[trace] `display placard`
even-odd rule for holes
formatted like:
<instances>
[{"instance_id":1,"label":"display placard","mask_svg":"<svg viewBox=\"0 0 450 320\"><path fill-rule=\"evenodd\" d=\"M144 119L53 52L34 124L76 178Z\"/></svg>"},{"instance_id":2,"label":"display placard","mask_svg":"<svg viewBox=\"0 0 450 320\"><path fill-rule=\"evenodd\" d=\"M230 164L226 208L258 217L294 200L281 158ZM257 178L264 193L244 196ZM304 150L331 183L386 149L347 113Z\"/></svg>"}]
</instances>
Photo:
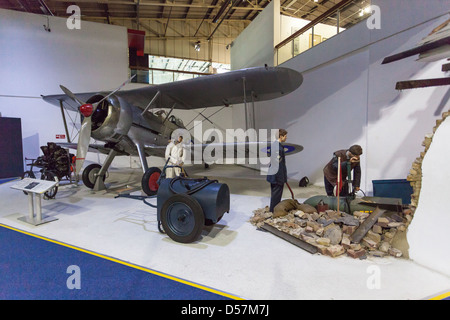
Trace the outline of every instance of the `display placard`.
<instances>
[{"instance_id":1,"label":"display placard","mask_svg":"<svg viewBox=\"0 0 450 320\"><path fill-rule=\"evenodd\" d=\"M15 183L11 188L24 191L26 192L30 192L39 194L43 194L44 193L55 186L59 182L55 181L42 180L30 178L25 178Z\"/></svg>"}]
</instances>

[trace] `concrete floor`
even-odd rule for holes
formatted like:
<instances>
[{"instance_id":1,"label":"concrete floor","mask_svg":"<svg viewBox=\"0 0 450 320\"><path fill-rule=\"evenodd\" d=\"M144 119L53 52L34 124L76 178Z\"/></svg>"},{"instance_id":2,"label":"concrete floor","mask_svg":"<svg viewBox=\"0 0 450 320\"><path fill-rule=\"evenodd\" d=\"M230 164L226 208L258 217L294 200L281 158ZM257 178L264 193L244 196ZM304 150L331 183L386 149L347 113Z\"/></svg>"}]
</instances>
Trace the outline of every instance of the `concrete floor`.
<instances>
[{"instance_id":1,"label":"concrete floor","mask_svg":"<svg viewBox=\"0 0 450 320\"><path fill-rule=\"evenodd\" d=\"M17 219L28 214L27 197L20 191L9 188L16 182L0 184L0 223L9 226L180 278L246 299L421 299L436 296L440 293L450 291L450 277L419 265L411 260L391 258L369 258L365 260L355 260L346 256L335 258L311 254L269 233L257 230L249 221L253 210L269 204L270 187L258 172L236 166L214 166L206 170L202 167L187 169L190 176L207 176L228 184L231 191L231 209L218 224L205 228L199 242L189 244L181 244L158 232L156 210L137 200L125 198L114 198L118 192L131 192L140 196L140 169L111 169L106 184L110 187L108 191L94 192L81 185L61 185L55 200L43 200L43 215L55 216L58 220L38 226L31 225ZM291 185L295 195L301 201L313 195L324 193L323 188L315 186L300 189L294 180ZM285 188L284 197L289 198L290 192Z\"/></svg>"}]
</instances>

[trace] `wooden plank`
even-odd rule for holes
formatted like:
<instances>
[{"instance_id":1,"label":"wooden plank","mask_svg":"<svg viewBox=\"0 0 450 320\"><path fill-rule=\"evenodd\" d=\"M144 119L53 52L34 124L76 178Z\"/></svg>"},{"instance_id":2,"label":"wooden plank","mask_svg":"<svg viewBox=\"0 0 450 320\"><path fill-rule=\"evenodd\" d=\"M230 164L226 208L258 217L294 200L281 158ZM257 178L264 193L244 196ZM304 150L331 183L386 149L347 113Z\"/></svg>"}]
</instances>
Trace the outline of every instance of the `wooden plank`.
<instances>
[{"instance_id":1,"label":"wooden plank","mask_svg":"<svg viewBox=\"0 0 450 320\"><path fill-rule=\"evenodd\" d=\"M377 207L369 216L355 231L350 237L350 240L355 243L359 243L362 239L377 221L379 217L385 213L387 211L381 209Z\"/></svg>"},{"instance_id":2,"label":"wooden plank","mask_svg":"<svg viewBox=\"0 0 450 320\"><path fill-rule=\"evenodd\" d=\"M450 44L450 37L445 37L445 38L425 44L403 52L387 57L383 60L382 64L386 64L406 58L411 56L432 50L440 47L445 46Z\"/></svg>"},{"instance_id":3,"label":"wooden plank","mask_svg":"<svg viewBox=\"0 0 450 320\"><path fill-rule=\"evenodd\" d=\"M318 252L318 248L304 241L284 232L280 231L274 227L270 225L266 224L262 224L261 228L279 237L312 254L314 254Z\"/></svg>"},{"instance_id":4,"label":"wooden plank","mask_svg":"<svg viewBox=\"0 0 450 320\"><path fill-rule=\"evenodd\" d=\"M396 90L401 90L419 88L450 85L450 77L448 78L441 78L431 79L417 80L403 81L397 82L396 86Z\"/></svg>"}]
</instances>

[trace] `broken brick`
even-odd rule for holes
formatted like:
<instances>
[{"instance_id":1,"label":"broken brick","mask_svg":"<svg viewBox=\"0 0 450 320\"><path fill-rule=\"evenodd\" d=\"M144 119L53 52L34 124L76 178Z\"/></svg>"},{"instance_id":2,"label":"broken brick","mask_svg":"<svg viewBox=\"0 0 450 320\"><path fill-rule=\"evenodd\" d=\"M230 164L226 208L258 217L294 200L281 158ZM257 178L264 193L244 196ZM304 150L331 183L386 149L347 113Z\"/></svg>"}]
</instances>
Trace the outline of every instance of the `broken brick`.
<instances>
[{"instance_id":1,"label":"broken brick","mask_svg":"<svg viewBox=\"0 0 450 320\"><path fill-rule=\"evenodd\" d=\"M331 256L332 257L336 257L345 253L345 249L340 245L334 245L327 247L325 251L327 255Z\"/></svg>"},{"instance_id":2,"label":"broken brick","mask_svg":"<svg viewBox=\"0 0 450 320\"><path fill-rule=\"evenodd\" d=\"M362 241L364 245L365 245L371 249L377 249L377 243L369 238L365 237L364 237Z\"/></svg>"},{"instance_id":3,"label":"broken brick","mask_svg":"<svg viewBox=\"0 0 450 320\"><path fill-rule=\"evenodd\" d=\"M366 250L362 249L358 250L348 249L347 251L347 255L353 258L359 258L365 255L366 254Z\"/></svg>"},{"instance_id":4,"label":"broken brick","mask_svg":"<svg viewBox=\"0 0 450 320\"><path fill-rule=\"evenodd\" d=\"M383 231L381 226L377 224L375 224L372 228L372 230L373 232L378 234L382 234L382 230Z\"/></svg>"},{"instance_id":5,"label":"broken brick","mask_svg":"<svg viewBox=\"0 0 450 320\"><path fill-rule=\"evenodd\" d=\"M324 237L316 239L317 244L322 245L327 247L330 246L331 241L330 240L329 238L322 238Z\"/></svg>"},{"instance_id":6,"label":"broken brick","mask_svg":"<svg viewBox=\"0 0 450 320\"><path fill-rule=\"evenodd\" d=\"M350 226L344 225L343 228L343 232L349 235L353 234L358 227L356 226Z\"/></svg>"},{"instance_id":7,"label":"broken brick","mask_svg":"<svg viewBox=\"0 0 450 320\"><path fill-rule=\"evenodd\" d=\"M381 240L381 235L377 233L375 233L372 231L370 229L366 235L366 237L374 241L374 242L378 244Z\"/></svg>"},{"instance_id":8,"label":"broken brick","mask_svg":"<svg viewBox=\"0 0 450 320\"><path fill-rule=\"evenodd\" d=\"M402 256L402 252L398 249L391 247L388 251L388 253L392 256L396 257L400 257Z\"/></svg>"},{"instance_id":9,"label":"broken brick","mask_svg":"<svg viewBox=\"0 0 450 320\"><path fill-rule=\"evenodd\" d=\"M379 217L377 223L380 226L384 227L388 227L389 222L390 223L389 219L388 219L385 217Z\"/></svg>"}]
</instances>

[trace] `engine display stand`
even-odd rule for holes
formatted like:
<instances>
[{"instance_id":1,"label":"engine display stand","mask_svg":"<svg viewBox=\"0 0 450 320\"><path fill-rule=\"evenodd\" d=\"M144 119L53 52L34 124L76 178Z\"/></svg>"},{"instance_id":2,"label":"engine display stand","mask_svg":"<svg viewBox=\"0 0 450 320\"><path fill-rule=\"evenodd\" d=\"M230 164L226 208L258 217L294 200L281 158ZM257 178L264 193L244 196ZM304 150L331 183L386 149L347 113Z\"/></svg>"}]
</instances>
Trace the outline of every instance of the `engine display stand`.
<instances>
[{"instance_id":1,"label":"engine display stand","mask_svg":"<svg viewBox=\"0 0 450 320\"><path fill-rule=\"evenodd\" d=\"M10 188L25 191L28 195L29 215L17 219L26 222L35 226L54 221L59 219L49 216L42 216L41 196L46 192L52 188L55 187L58 182L56 181L51 181L28 178L24 178L24 179L18 182ZM35 208L37 213L35 215ZM36 202L36 209L35 207L35 201Z\"/></svg>"}]
</instances>

